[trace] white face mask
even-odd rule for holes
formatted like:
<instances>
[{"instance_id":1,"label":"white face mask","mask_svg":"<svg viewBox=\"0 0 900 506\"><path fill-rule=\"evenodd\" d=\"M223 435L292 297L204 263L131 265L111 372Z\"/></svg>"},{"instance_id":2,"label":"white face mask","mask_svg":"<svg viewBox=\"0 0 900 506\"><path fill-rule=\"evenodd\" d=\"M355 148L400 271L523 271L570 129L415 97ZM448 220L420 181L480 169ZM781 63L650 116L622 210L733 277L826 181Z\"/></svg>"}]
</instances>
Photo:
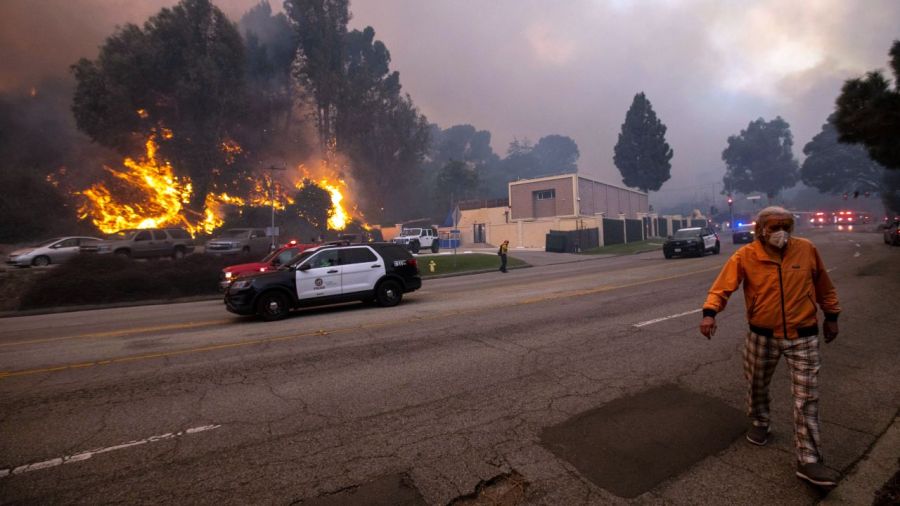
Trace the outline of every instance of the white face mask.
<instances>
[{"instance_id":1,"label":"white face mask","mask_svg":"<svg viewBox=\"0 0 900 506\"><path fill-rule=\"evenodd\" d=\"M774 247L781 249L786 245L790 236L789 232L782 230L780 230L769 234L767 238L768 243Z\"/></svg>"}]
</instances>

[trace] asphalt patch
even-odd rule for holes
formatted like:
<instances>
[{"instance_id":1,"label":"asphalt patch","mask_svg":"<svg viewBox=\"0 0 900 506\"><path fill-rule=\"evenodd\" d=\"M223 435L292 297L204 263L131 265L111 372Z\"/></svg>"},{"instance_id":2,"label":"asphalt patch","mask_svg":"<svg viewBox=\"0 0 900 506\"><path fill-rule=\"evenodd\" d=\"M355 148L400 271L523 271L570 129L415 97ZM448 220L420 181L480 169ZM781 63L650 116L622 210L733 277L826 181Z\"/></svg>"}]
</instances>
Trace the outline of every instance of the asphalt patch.
<instances>
[{"instance_id":1,"label":"asphalt patch","mask_svg":"<svg viewBox=\"0 0 900 506\"><path fill-rule=\"evenodd\" d=\"M336 492L312 498L304 499L293 503L294 505L311 506L344 506L348 505L363 506L427 506L427 502L422 497L418 490L414 487L409 477L404 474L395 474L382 477L368 483L346 488Z\"/></svg>"},{"instance_id":2,"label":"asphalt patch","mask_svg":"<svg viewBox=\"0 0 900 506\"><path fill-rule=\"evenodd\" d=\"M652 489L664 480L679 474L706 457L722 451L745 432L748 420L743 413L715 398L691 392L670 384L649 390L630 397L617 399L599 408L584 412L558 425L547 428L541 434L542 444L556 455L572 464L580 474L598 486L624 498L634 498Z\"/></svg>"}]
</instances>

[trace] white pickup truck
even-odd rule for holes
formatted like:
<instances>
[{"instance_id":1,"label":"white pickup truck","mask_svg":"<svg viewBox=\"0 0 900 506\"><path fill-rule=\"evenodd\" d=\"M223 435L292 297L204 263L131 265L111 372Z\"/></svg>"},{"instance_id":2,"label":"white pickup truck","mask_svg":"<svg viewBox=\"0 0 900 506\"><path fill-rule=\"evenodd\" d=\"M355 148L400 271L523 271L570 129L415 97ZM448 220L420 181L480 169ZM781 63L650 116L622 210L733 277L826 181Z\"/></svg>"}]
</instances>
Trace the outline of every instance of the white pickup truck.
<instances>
[{"instance_id":1,"label":"white pickup truck","mask_svg":"<svg viewBox=\"0 0 900 506\"><path fill-rule=\"evenodd\" d=\"M436 231L431 228L407 228L401 230L401 234L392 240L393 243L403 245L412 253L417 253L422 249L430 249L432 253L438 253L440 246L440 240Z\"/></svg>"}]
</instances>

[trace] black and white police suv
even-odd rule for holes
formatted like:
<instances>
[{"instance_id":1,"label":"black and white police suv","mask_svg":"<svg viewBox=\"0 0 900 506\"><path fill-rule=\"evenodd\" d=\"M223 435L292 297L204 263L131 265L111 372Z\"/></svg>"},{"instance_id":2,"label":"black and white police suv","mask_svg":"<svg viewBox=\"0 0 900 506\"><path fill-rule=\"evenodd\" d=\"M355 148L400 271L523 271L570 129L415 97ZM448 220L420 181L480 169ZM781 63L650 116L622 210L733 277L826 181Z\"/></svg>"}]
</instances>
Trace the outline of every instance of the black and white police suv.
<instances>
[{"instance_id":1,"label":"black and white police suv","mask_svg":"<svg viewBox=\"0 0 900 506\"><path fill-rule=\"evenodd\" d=\"M669 236L663 246L664 257L668 259L674 256L703 256L704 253L709 252L715 254L719 254L721 246L718 235L711 227L705 226L701 227L684 228L675 232L674 236Z\"/></svg>"},{"instance_id":2,"label":"black and white police suv","mask_svg":"<svg viewBox=\"0 0 900 506\"><path fill-rule=\"evenodd\" d=\"M256 315L267 321L279 320L287 316L291 309L353 301L372 301L384 307L400 304L403 294L419 289L422 283L416 261L404 246L387 243L325 245L307 250L276 270L239 277L230 284L224 297L227 310L240 315Z\"/></svg>"}]
</instances>

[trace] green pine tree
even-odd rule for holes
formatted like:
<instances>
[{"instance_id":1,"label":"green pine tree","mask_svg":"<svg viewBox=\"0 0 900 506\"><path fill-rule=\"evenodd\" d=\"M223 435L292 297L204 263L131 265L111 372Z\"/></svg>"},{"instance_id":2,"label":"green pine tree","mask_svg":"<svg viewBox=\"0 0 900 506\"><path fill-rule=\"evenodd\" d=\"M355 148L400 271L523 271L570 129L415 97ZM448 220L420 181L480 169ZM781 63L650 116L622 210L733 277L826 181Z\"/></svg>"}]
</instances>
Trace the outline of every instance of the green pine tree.
<instances>
[{"instance_id":1,"label":"green pine tree","mask_svg":"<svg viewBox=\"0 0 900 506\"><path fill-rule=\"evenodd\" d=\"M614 162L622 175L624 184L630 187L635 187L644 192L659 190L663 183L670 179L671 161L673 151L665 140L666 127L658 118L644 92L635 95L633 102L627 113L614 150Z\"/></svg>"}]
</instances>

